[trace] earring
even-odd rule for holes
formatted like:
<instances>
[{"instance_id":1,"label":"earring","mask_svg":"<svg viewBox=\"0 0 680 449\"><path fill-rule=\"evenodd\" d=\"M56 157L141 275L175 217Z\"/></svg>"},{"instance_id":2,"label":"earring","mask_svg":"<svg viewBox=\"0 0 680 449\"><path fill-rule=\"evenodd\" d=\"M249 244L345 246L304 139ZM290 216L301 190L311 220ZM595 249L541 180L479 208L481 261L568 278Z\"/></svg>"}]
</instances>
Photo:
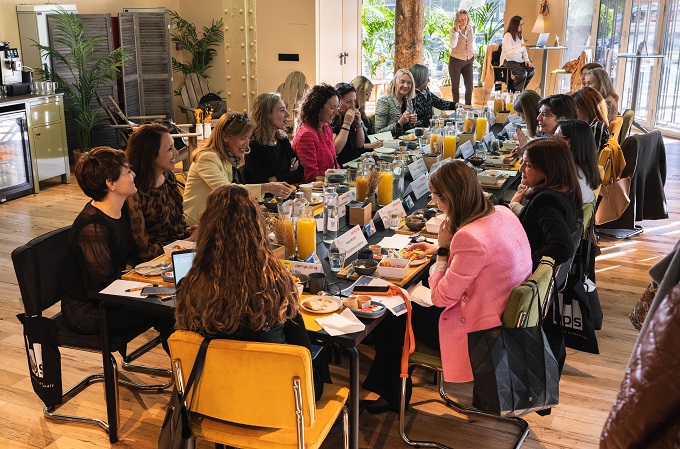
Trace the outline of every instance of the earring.
<instances>
[{"instance_id":1,"label":"earring","mask_svg":"<svg viewBox=\"0 0 680 449\"><path fill-rule=\"evenodd\" d=\"M244 152L245 154L249 154L251 151L250 147L248 147Z\"/></svg>"}]
</instances>

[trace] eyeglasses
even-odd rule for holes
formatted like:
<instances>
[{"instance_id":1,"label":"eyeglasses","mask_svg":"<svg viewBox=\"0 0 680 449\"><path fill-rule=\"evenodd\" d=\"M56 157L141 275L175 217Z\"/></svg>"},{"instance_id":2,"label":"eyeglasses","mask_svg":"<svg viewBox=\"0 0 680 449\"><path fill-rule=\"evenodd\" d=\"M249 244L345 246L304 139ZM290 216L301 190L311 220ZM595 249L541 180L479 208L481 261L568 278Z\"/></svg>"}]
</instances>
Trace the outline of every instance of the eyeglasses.
<instances>
[{"instance_id":1,"label":"eyeglasses","mask_svg":"<svg viewBox=\"0 0 680 449\"><path fill-rule=\"evenodd\" d=\"M549 111L545 110L541 110L538 115L539 117L541 116L546 117L550 117L554 115Z\"/></svg>"},{"instance_id":2,"label":"eyeglasses","mask_svg":"<svg viewBox=\"0 0 680 449\"><path fill-rule=\"evenodd\" d=\"M226 120L225 126L228 126L231 122L235 121L238 123L244 122L249 120L249 116L246 112L246 114L237 114L233 115Z\"/></svg>"}]
</instances>

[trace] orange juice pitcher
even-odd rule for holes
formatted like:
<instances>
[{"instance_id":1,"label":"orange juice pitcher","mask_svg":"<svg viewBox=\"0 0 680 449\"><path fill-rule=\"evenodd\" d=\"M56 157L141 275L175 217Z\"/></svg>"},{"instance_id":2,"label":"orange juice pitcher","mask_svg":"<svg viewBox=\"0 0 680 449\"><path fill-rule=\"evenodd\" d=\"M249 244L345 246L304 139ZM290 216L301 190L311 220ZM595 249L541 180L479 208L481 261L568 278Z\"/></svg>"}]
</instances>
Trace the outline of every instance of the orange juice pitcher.
<instances>
[{"instance_id":1,"label":"orange juice pitcher","mask_svg":"<svg viewBox=\"0 0 680 449\"><path fill-rule=\"evenodd\" d=\"M485 106L476 121L475 137L477 141L481 141L488 132L488 125L489 111L487 106Z\"/></svg>"},{"instance_id":2,"label":"orange juice pitcher","mask_svg":"<svg viewBox=\"0 0 680 449\"><path fill-rule=\"evenodd\" d=\"M447 122L447 125L444 130L443 147L443 159L450 158L452 159L455 158L456 148L457 142L456 129L451 122Z\"/></svg>"},{"instance_id":3,"label":"orange juice pitcher","mask_svg":"<svg viewBox=\"0 0 680 449\"><path fill-rule=\"evenodd\" d=\"M316 243L316 222L313 213L313 207L309 206L305 206L301 212L297 222L297 247L298 259L303 260L315 251Z\"/></svg>"},{"instance_id":4,"label":"orange juice pitcher","mask_svg":"<svg viewBox=\"0 0 680 449\"><path fill-rule=\"evenodd\" d=\"M380 162L380 177L378 187L378 204L381 206L385 206L392 202L393 198L393 183L394 177L391 164L387 162Z\"/></svg>"}]
</instances>

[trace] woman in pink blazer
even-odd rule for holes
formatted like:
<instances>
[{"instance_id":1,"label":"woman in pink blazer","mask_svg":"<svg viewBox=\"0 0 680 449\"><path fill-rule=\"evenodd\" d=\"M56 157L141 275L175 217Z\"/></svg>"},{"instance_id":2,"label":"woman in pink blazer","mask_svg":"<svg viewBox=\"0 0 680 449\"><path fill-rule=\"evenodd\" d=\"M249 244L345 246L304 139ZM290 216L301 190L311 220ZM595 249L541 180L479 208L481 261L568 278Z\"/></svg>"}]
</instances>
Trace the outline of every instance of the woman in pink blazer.
<instances>
[{"instance_id":1,"label":"woman in pink blazer","mask_svg":"<svg viewBox=\"0 0 680 449\"><path fill-rule=\"evenodd\" d=\"M520 222L511 211L504 207L494 206L485 196L474 171L459 159L440 165L430 176L429 185L434 200L446 216L438 235L438 244L419 243L411 246L410 250L419 249L436 256L436 262L431 269L429 281L433 306L426 308L413 303L412 324L416 340L441 352L445 382L466 382L474 380L468 354L467 333L501 325L501 317L511 290L529 277L532 269L531 251L527 237ZM364 408L372 414L398 410L400 395L400 362L405 324L405 314L399 317L387 316L374 331L376 356L363 385L364 389L377 393L382 397L375 401L364 401ZM411 396L410 378L407 390L407 406Z\"/></svg>"}]
</instances>

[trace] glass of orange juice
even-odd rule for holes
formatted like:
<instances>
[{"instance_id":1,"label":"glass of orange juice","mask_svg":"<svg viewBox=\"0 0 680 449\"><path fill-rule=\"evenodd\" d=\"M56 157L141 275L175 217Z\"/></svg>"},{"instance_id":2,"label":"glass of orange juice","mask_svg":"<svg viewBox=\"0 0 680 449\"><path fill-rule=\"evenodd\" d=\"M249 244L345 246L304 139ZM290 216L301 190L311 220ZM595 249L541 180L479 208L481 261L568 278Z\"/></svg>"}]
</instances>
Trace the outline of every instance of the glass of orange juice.
<instances>
[{"instance_id":1,"label":"glass of orange juice","mask_svg":"<svg viewBox=\"0 0 680 449\"><path fill-rule=\"evenodd\" d=\"M392 168L390 163L386 162L380 162L380 177L378 187L378 204L381 206L385 206L391 203L393 199L393 183L394 177Z\"/></svg>"}]
</instances>

